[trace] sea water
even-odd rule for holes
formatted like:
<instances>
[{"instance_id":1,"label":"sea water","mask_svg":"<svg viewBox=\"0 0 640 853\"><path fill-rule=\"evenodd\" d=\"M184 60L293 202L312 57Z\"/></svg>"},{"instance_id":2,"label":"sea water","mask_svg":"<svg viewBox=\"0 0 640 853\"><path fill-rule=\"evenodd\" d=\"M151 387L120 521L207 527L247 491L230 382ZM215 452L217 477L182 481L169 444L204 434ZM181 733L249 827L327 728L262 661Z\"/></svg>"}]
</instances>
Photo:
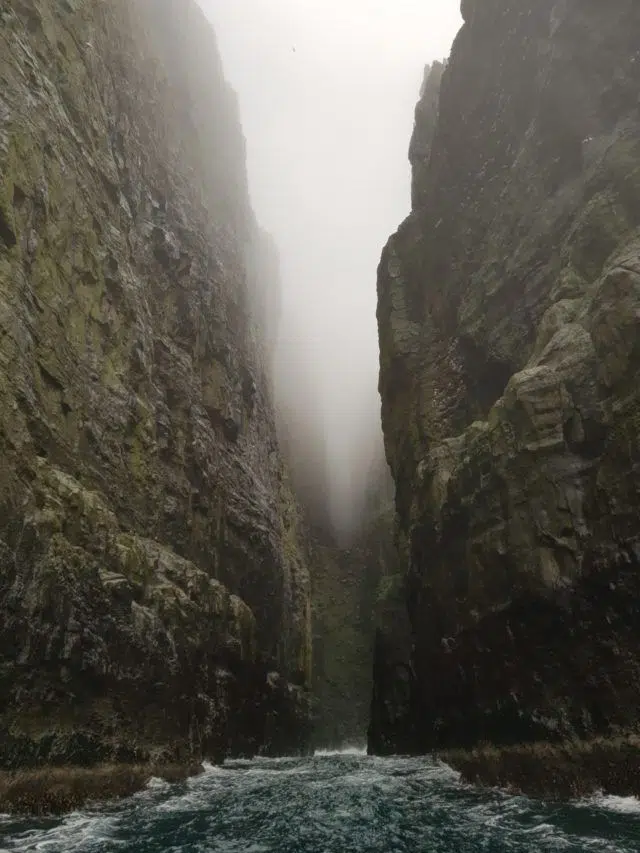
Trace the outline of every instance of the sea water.
<instances>
[{"instance_id":1,"label":"sea water","mask_svg":"<svg viewBox=\"0 0 640 853\"><path fill-rule=\"evenodd\" d=\"M599 797L564 804L550 803L464 785L456 772L430 758L374 758L355 750L319 753L310 758L258 759L251 761L229 761L222 767L207 766L204 774L179 785L153 780L141 794L114 804L92 807L59 819L30 819L0 818L0 852L7 853L185 853L382 853L592 853L640 853L640 801L631 798Z\"/></svg>"}]
</instances>

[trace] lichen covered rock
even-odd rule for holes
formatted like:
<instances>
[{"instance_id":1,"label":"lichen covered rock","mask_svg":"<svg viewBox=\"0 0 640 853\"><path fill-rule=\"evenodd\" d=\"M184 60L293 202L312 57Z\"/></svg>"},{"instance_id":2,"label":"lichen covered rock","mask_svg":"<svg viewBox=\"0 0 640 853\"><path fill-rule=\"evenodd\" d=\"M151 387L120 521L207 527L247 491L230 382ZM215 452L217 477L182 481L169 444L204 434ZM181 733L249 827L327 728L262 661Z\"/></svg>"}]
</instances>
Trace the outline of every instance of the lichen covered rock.
<instances>
[{"instance_id":1,"label":"lichen covered rock","mask_svg":"<svg viewBox=\"0 0 640 853\"><path fill-rule=\"evenodd\" d=\"M0 3L0 765L196 759L266 749L303 748L308 733L310 658L309 578L294 503L276 441L266 359L269 342L260 337L257 314L274 301L264 294L254 262L262 237L249 206L242 135L234 95L224 80L213 33L196 3L173 0L58 2Z\"/></svg>"}]
</instances>

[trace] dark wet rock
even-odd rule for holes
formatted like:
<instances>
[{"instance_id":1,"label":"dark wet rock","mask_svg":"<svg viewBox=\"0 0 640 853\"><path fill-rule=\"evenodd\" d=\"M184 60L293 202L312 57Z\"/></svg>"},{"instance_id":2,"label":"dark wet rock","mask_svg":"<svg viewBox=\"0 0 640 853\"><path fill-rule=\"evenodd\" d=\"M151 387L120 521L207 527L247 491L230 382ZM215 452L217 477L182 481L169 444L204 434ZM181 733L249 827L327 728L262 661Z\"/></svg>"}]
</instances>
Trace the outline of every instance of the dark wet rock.
<instances>
[{"instance_id":1,"label":"dark wet rock","mask_svg":"<svg viewBox=\"0 0 640 853\"><path fill-rule=\"evenodd\" d=\"M495 787L547 800L580 798L598 793L615 796L640 796L640 778L638 774L640 763L640 738L631 736L568 742L560 744L538 743L499 748L484 746L466 752L461 750L443 753L441 758L460 772L463 780L472 784Z\"/></svg>"},{"instance_id":2,"label":"dark wet rock","mask_svg":"<svg viewBox=\"0 0 640 853\"><path fill-rule=\"evenodd\" d=\"M1 812L36 816L58 815L77 810L89 804L128 797L141 790L154 778L160 778L171 783L180 782L204 772L202 765L131 765L123 763L115 765L99 765L93 768L73 767L26 770L13 773L0 772L0 808Z\"/></svg>"},{"instance_id":3,"label":"dark wet rock","mask_svg":"<svg viewBox=\"0 0 640 853\"><path fill-rule=\"evenodd\" d=\"M372 666L377 604L383 579L396 569L396 554L393 541L394 522L392 507L386 502L386 507L370 513L348 546L340 546L334 542L315 542L311 552L313 619L313 688L315 703L314 743L319 747L333 748L364 743L370 715Z\"/></svg>"},{"instance_id":4,"label":"dark wet rock","mask_svg":"<svg viewBox=\"0 0 640 853\"><path fill-rule=\"evenodd\" d=\"M387 574L380 582L376 612L375 638L373 652L373 681L367 737L369 753L379 755L410 754L416 751L416 724L412 700L415 689L413 670L411 662L411 632L407 613L405 581L396 555L394 574Z\"/></svg>"},{"instance_id":5,"label":"dark wet rock","mask_svg":"<svg viewBox=\"0 0 640 853\"><path fill-rule=\"evenodd\" d=\"M411 141L409 151L409 158L412 170L412 208L418 208L425 202L424 193L428 185L428 169L431 150L437 125L439 97L442 78L444 70L444 64L436 61L431 65L426 66L419 100L415 112L414 132Z\"/></svg>"}]
</instances>

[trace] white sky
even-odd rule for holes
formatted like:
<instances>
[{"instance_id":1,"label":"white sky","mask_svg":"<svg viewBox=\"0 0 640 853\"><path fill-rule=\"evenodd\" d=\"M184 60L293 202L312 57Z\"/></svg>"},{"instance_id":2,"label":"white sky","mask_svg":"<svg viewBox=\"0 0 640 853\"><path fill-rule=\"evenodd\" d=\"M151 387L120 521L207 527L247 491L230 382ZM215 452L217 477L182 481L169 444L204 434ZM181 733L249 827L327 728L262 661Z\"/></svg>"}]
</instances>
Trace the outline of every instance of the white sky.
<instances>
[{"instance_id":1,"label":"white sky","mask_svg":"<svg viewBox=\"0 0 640 853\"><path fill-rule=\"evenodd\" d=\"M280 250L283 282L282 344L288 357L304 368L315 393L319 416L325 424L335 513L347 515L363 486L360 470L380 438L377 387L376 269L384 243L410 210L407 151L425 63L447 56L460 23L459 0L199 0L215 26L228 79L238 93L248 152L248 170L253 205L260 222L274 237ZM297 389L287 387L286 393L296 395Z\"/></svg>"}]
</instances>

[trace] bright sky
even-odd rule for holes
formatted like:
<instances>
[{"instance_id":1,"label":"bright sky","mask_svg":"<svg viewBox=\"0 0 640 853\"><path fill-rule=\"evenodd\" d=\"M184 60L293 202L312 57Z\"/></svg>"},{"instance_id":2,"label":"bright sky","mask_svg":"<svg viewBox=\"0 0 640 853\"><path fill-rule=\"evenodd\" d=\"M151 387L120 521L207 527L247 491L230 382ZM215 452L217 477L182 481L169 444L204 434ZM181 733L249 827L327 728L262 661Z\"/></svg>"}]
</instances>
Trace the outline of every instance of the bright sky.
<instances>
[{"instance_id":1,"label":"bright sky","mask_svg":"<svg viewBox=\"0 0 640 853\"><path fill-rule=\"evenodd\" d=\"M363 487L361 468L380 441L377 387L376 269L384 243L409 211L409 170L407 155L415 108L425 63L446 57L461 21L458 0L198 0L214 23L229 81L238 93L248 152L249 179L254 209L262 225L273 234L280 250L283 276L282 363L294 361L313 387L319 417L325 424L334 511L338 516L349 515ZM296 396L295 379L288 379L285 393Z\"/></svg>"}]
</instances>

